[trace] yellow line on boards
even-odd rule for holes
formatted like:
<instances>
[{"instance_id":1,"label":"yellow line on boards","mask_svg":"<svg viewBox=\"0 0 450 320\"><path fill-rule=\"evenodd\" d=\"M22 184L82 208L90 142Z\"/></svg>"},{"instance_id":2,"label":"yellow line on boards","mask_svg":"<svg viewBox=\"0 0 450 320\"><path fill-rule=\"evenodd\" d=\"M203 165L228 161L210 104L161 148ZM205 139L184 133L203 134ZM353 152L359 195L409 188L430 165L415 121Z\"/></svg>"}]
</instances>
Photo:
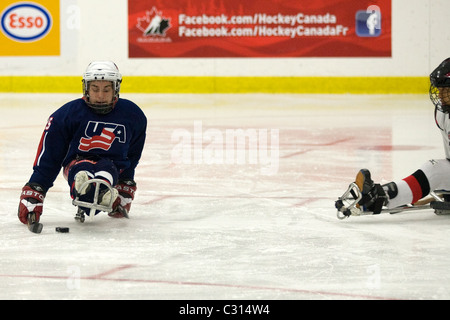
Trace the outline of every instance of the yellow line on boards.
<instances>
[{"instance_id":1,"label":"yellow line on boards","mask_svg":"<svg viewBox=\"0 0 450 320\"><path fill-rule=\"evenodd\" d=\"M326 94L420 94L427 93L429 85L428 77L225 77L191 76L128 76L124 75L121 89L121 93L259 93ZM0 92L35 93L82 93L81 76L0 76Z\"/></svg>"}]
</instances>

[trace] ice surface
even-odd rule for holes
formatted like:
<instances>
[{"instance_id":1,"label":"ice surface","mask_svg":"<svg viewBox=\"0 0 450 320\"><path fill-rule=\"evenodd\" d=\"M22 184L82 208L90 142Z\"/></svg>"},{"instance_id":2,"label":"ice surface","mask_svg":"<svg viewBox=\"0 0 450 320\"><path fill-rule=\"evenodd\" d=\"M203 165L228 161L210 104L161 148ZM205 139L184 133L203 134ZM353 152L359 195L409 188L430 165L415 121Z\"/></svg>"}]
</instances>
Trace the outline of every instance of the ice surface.
<instances>
[{"instance_id":1,"label":"ice surface","mask_svg":"<svg viewBox=\"0 0 450 320\"><path fill-rule=\"evenodd\" d=\"M346 189L360 168L369 167L376 182L385 182L407 176L429 159L444 157L440 134L434 123L432 106L426 95L148 95L123 95L139 104L148 116L149 124L146 145L136 176L138 190L128 220L111 219L104 213L82 224L74 220L76 209L71 203L68 186L61 174L47 195L41 221L45 227L40 235L33 234L16 219L20 190L29 177L40 137L49 114L64 103L79 96L59 94L0 94L0 196L2 207L0 218L0 299L332 299L450 299L450 240L450 216L438 216L430 211L337 219L334 202ZM227 132L238 133L240 129L247 133L256 131L259 144L230 148L236 153L246 151L243 163L232 157L227 161L225 144ZM68 234L55 233L55 227L71 227ZM264 149L264 135L269 149Z\"/></svg>"}]
</instances>

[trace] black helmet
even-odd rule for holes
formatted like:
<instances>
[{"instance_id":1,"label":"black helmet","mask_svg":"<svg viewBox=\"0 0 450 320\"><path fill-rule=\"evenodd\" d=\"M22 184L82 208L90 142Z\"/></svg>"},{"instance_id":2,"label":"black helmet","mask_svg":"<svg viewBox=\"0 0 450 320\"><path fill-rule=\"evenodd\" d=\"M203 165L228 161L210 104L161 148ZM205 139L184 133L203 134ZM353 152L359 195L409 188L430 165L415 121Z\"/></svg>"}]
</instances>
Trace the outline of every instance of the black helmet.
<instances>
[{"instance_id":1,"label":"black helmet","mask_svg":"<svg viewBox=\"0 0 450 320\"><path fill-rule=\"evenodd\" d=\"M450 112L450 58L446 58L430 75L430 84L429 95L431 100L435 107L441 111L446 112ZM445 105L442 100L446 101Z\"/></svg>"}]
</instances>

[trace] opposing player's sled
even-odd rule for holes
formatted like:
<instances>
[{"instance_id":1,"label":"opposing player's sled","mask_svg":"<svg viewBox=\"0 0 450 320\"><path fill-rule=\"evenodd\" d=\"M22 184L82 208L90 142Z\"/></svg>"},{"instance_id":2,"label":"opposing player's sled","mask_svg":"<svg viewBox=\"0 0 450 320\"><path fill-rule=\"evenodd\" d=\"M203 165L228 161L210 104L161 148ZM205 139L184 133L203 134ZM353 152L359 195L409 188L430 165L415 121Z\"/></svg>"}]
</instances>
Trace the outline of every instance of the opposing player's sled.
<instances>
[{"instance_id":1,"label":"opposing player's sled","mask_svg":"<svg viewBox=\"0 0 450 320\"><path fill-rule=\"evenodd\" d=\"M423 198L416 203L388 209L389 208L383 208L380 213L388 213L393 214L402 212L433 209L435 214L440 215L445 215L450 214L450 191L442 190L436 190L430 193L430 196ZM356 183L352 182L342 196L334 203L337 210L337 218L342 220L351 216L373 215L375 212L365 210L358 204L362 197L361 192Z\"/></svg>"},{"instance_id":2,"label":"opposing player's sled","mask_svg":"<svg viewBox=\"0 0 450 320\"><path fill-rule=\"evenodd\" d=\"M81 185L80 190L83 190L90 185L95 188L94 193L93 201L91 202L81 201L79 194L73 199L72 204L78 207L75 219L80 222L85 222L85 214L88 214L92 219L95 215L97 210L102 211L109 213L113 210L114 197L112 197L107 205L103 205L99 203L100 199L100 186L102 185L108 188L112 195L114 192L113 187L108 183L101 179L90 179L85 182Z\"/></svg>"}]
</instances>

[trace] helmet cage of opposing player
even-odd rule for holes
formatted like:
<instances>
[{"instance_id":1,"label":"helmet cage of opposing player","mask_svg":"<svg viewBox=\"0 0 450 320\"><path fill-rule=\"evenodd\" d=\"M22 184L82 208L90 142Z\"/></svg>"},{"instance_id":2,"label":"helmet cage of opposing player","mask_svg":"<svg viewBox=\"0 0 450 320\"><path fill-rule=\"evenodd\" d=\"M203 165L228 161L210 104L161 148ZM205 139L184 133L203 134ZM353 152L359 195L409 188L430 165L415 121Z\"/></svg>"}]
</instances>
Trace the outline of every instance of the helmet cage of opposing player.
<instances>
[{"instance_id":1,"label":"helmet cage of opposing player","mask_svg":"<svg viewBox=\"0 0 450 320\"><path fill-rule=\"evenodd\" d=\"M430 75L430 83L429 95L432 102L437 109L443 112L450 112L450 58L446 58Z\"/></svg>"},{"instance_id":2,"label":"helmet cage of opposing player","mask_svg":"<svg viewBox=\"0 0 450 320\"><path fill-rule=\"evenodd\" d=\"M106 114L112 111L119 98L120 86L122 81L122 77L117 67L114 62L108 61L94 61L89 64L83 76L83 98L89 107L95 112L99 114ZM90 102L89 89L91 81L99 81L97 80L111 81L114 93L112 101L108 103L102 104L95 104Z\"/></svg>"}]
</instances>

